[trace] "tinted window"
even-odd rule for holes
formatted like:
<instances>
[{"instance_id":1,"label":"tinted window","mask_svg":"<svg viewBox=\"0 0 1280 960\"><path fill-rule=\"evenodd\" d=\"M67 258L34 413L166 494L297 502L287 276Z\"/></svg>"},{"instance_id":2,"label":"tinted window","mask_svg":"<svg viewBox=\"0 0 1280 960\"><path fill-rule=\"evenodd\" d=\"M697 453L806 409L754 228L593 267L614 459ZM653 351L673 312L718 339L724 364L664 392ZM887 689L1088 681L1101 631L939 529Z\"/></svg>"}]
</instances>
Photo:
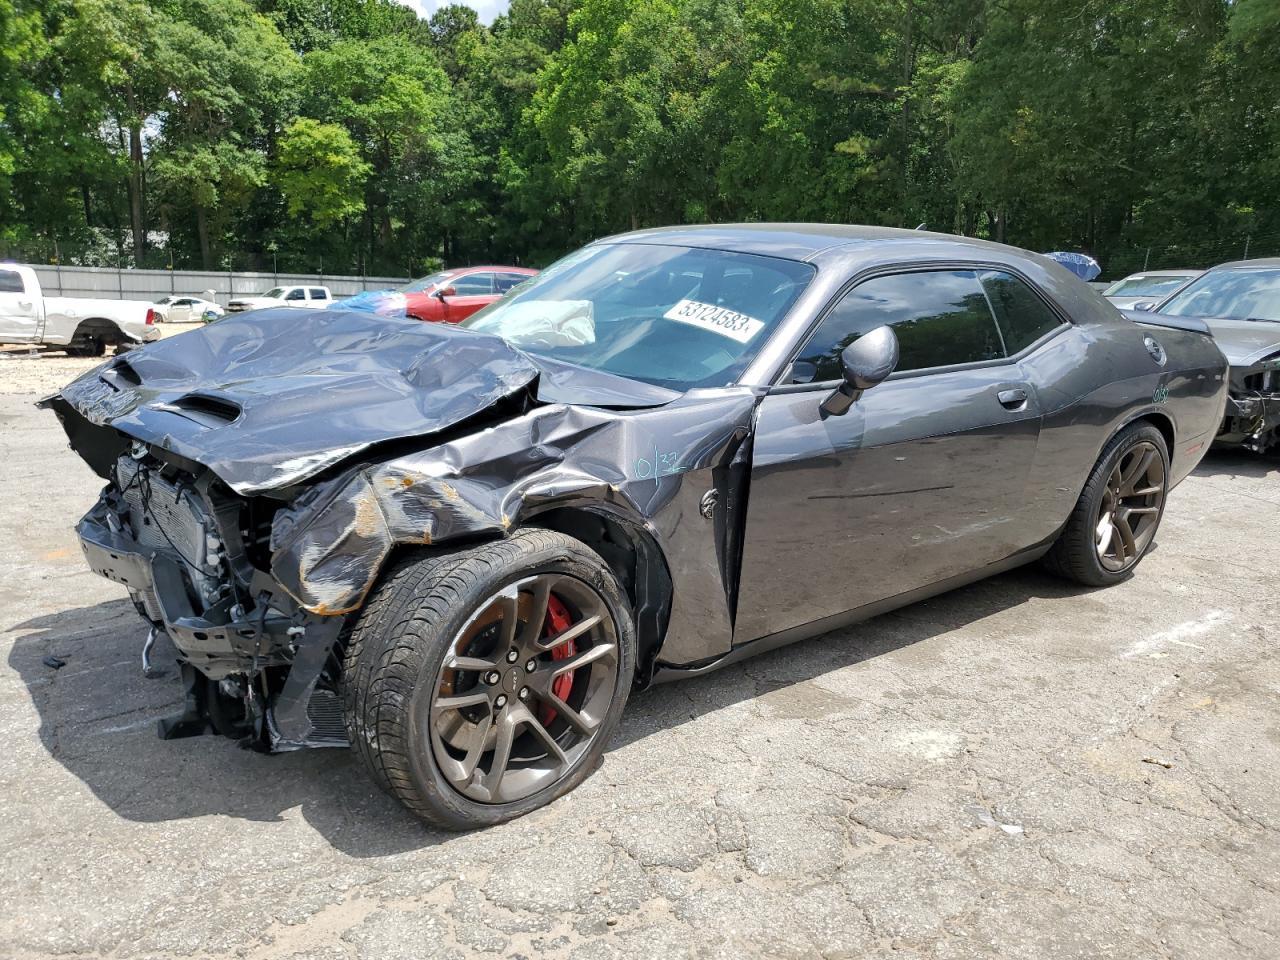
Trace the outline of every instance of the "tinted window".
<instances>
[{"instance_id":1,"label":"tinted window","mask_svg":"<svg viewBox=\"0 0 1280 960\"><path fill-rule=\"evenodd\" d=\"M322 300L329 299L329 292L322 288L310 288L310 298L314 300Z\"/></svg>"},{"instance_id":2,"label":"tinted window","mask_svg":"<svg viewBox=\"0 0 1280 960\"><path fill-rule=\"evenodd\" d=\"M981 271L980 278L988 296L1003 338L1005 351L1011 355L1016 354L1062 324L1060 319L1026 283L1013 275L997 271Z\"/></svg>"},{"instance_id":3,"label":"tinted window","mask_svg":"<svg viewBox=\"0 0 1280 960\"><path fill-rule=\"evenodd\" d=\"M0 270L0 292L11 293L21 293L25 292L22 276L15 271Z\"/></svg>"},{"instance_id":4,"label":"tinted window","mask_svg":"<svg viewBox=\"0 0 1280 960\"><path fill-rule=\"evenodd\" d=\"M485 295L493 293L493 275L489 273L478 273L455 278L449 282L459 296L478 295Z\"/></svg>"},{"instance_id":5,"label":"tinted window","mask_svg":"<svg viewBox=\"0 0 1280 960\"><path fill-rule=\"evenodd\" d=\"M463 326L498 335L528 352L675 389L729 385L744 370L815 273L811 265L784 259L664 244L595 244L570 255L463 322Z\"/></svg>"},{"instance_id":6,"label":"tinted window","mask_svg":"<svg viewBox=\"0 0 1280 960\"><path fill-rule=\"evenodd\" d=\"M974 271L937 271L898 274L869 279L849 291L827 316L802 351L795 369L797 379L822 381L841 379L840 355L844 348L862 335L884 324L893 326L900 348L899 372L1000 358L1005 355L983 290Z\"/></svg>"},{"instance_id":7,"label":"tinted window","mask_svg":"<svg viewBox=\"0 0 1280 960\"><path fill-rule=\"evenodd\" d=\"M300 288L296 288L289 291L284 299L288 301L305 300L305 291Z\"/></svg>"}]
</instances>

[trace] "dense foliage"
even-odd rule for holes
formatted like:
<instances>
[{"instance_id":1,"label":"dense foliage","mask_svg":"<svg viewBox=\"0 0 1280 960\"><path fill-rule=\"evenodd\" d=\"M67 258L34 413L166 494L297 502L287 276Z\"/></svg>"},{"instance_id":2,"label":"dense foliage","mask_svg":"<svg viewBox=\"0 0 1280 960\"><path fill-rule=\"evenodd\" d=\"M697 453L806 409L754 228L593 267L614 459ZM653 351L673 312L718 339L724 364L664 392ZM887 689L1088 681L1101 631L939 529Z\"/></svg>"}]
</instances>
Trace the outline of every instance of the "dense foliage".
<instances>
[{"instance_id":1,"label":"dense foliage","mask_svg":"<svg viewBox=\"0 0 1280 960\"><path fill-rule=\"evenodd\" d=\"M640 226L698 221L813 220L916 226L1002 239L1036 249L1083 249L1100 257L1111 276L1144 266L1201 265L1280 249L1280 2L1259 0L518 0L488 28L466 6L446 6L426 21L391 0L0 0L0 256L71 262L420 274L439 263L493 261L541 264L591 237Z\"/></svg>"}]
</instances>

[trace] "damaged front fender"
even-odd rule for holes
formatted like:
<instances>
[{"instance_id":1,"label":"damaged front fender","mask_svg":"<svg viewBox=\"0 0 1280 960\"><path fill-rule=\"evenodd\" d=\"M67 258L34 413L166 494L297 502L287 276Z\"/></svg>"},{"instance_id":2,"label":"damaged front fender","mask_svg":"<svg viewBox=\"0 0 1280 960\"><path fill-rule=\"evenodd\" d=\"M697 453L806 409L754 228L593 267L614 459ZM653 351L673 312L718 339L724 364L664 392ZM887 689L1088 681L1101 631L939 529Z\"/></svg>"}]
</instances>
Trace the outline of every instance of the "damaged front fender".
<instances>
[{"instance_id":1,"label":"damaged front fender","mask_svg":"<svg viewBox=\"0 0 1280 960\"><path fill-rule=\"evenodd\" d=\"M716 655L730 649L732 614L723 556L730 551L729 534L717 535L717 526L705 513L705 500L715 486L717 468L725 467L748 434L758 395L747 388L692 392L661 408L625 412L556 403L429 449L366 465L334 480L276 514L271 534L271 573L303 608L320 615L339 615L359 608L394 547L433 545L503 535L550 507L581 507L613 513L645 529L662 550L674 587L663 659L680 662Z\"/></svg>"}]
</instances>

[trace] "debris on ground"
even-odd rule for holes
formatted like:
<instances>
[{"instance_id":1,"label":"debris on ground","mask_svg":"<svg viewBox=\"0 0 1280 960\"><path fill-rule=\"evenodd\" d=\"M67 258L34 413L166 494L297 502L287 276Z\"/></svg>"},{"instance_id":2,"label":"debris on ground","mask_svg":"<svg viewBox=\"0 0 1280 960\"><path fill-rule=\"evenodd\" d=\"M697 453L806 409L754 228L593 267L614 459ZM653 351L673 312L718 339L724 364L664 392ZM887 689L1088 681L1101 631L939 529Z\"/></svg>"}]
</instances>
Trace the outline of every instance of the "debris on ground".
<instances>
[{"instance_id":1,"label":"debris on ground","mask_svg":"<svg viewBox=\"0 0 1280 960\"><path fill-rule=\"evenodd\" d=\"M42 661L44 665L55 670L60 669L66 665L66 660L51 654L45 656Z\"/></svg>"}]
</instances>

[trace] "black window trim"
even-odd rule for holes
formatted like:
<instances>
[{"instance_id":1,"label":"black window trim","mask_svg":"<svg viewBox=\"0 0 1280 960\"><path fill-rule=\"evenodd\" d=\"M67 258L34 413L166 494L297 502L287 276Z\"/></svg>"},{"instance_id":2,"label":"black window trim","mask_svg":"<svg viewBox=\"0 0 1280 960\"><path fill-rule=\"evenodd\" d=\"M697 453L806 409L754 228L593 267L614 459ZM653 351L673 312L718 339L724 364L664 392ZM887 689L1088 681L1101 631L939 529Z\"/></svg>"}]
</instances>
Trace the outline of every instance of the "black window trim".
<instances>
[{"instance_id":1,"label":"black window trim","mask_svg":"<svg viewBox=\"0 0 1280 960\"><path fill-rule=\"evenodd\" d=\"M962 270L974 271L993 270L1007 273L1024 282L1059 321L1058 326L1044 334L1015 354L996 359L953 364L891 373L887 380L902 380L968 370L1013 365L1075 324L1068 314L1043 292L1038 285L1014 266L994 261L914 261L874 266L855 274L838 289L816 315L787 354L767 392L781 394L834 389L841 381L837 379L804 383L787 383L782 380L788 376L800 352L845 295L859 284L877 277L914 273ZM982 287L994 325L1003 346L1003 333L984 286Z\"/></svg>"}]
</instances>

